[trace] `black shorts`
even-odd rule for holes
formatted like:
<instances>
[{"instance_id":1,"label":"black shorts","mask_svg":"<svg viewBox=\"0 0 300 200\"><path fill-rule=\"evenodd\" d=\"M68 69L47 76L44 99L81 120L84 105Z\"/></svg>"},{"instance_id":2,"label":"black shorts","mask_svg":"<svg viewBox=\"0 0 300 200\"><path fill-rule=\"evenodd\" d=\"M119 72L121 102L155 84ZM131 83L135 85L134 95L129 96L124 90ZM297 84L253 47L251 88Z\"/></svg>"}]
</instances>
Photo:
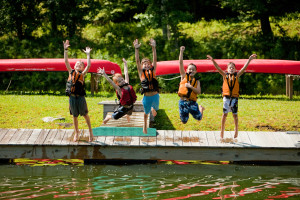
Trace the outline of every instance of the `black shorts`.
<instances>
[{"instance_id":1,"label":"black shorts","mask_svg":"<svg viewBox=\"0 0 300 200\"><path fill-rule=\"evenodd\" d=\"M128 115L132 115L133 107L133 105L127 106L126 104L125 106L119 105L119 106L114 112L112 115L112 118L117 120L118 119L122 117L127 114Z\"/></svg>"}]
</instances>

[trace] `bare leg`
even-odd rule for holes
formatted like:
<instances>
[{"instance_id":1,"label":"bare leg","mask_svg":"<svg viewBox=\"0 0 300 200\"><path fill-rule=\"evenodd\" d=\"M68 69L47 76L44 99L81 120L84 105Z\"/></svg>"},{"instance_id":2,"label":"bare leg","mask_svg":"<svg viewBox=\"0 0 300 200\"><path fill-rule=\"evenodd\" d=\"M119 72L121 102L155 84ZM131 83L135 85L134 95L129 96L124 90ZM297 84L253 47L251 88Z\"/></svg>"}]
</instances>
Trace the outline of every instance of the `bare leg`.
<instances>
[{"instance_id":1,"label":"bare leg","mask_svg":"<svg viewBox=\"0 0 300 200\"><path fill-rule=\"evenodd\" d=\"M89 142L92 142L93 140L93 134L91 126L90 119L88 114L87 113L84 117L88 126L89 130Z\"/></svg>"},{"instance_id":2,"label":"bare leg","mask_svg":"<svg viewBox=\"0 0 300 200\"><path fill-rule=\"evenodd\" d=\"M78 117L74 117L73 115L74 130L75 131L73 140L74 142L78 141L79 134L78 123Z\"/></svg>"},{"instance_id":3,"label":"bare leg","mask_svg":"<svg viewBox=\"0 0 300 200\"><path fill-rule=\"evenodd\" d=\"M199 105L199 109L201 113L202 117L203 120L203 112L205 109L203 106Z\"/></svg>"},{"instance_id":4,"label":"bare leg","mask_svg":"<svg viewBox=\"0 0 300 200\"><path fill-rule=\"evenodd\" d=\"M144 119L143 132L145 134L147 134L147 126L148 114L144 113Z\"/></svg>"},{"instance_id":5,"label":"bare leg","mask_svg":"<svg viewBox=\"0 0 300 200\"><path fill-rule=\"evenodd\" d=\"M233 114L234 121L235 125L235 133L234 138L237 138L238 136L238 115L237 114Z\"/></svg>"},{"instance_id":6,"label":"bare leg","mask_svg":"<svg viewBox=\"0 0 300 200\"><path fill-rule=\"evenodd\" d=\"M225 126L226 118L228 114L227 113L223 113L222 117L221 126L221 135L220 136L222 140L224 136Z\"/></svg>"},{"instance_id":7,"label":"bare leg","mask_svg":"<svg viewBox=\"0 0 300 200\"><path fill-rule=\"evenodd\" d=\"M107 115L105 119L103 120L103 124L105 124L111 119L111 115Z\"/></svg>"},{"instance_id":8,"label":"bare leg","mask_svg":"<svg viewBox=\"0 0 300 200\"><path fill-rule=\"evenodd\" d=\"M126 115L126 117L129 124L130 121L130 115Z\"/></svg>"},{"instance_id":9,"label":"bare leg","mask_svg":"<svg viewBox=\"0 0 300 200\"><path fill-rule=\"evenodd\" d=\"M154 118L157 114L157 112L152 106L151 111Z\"/></svg>"}]
</instances>

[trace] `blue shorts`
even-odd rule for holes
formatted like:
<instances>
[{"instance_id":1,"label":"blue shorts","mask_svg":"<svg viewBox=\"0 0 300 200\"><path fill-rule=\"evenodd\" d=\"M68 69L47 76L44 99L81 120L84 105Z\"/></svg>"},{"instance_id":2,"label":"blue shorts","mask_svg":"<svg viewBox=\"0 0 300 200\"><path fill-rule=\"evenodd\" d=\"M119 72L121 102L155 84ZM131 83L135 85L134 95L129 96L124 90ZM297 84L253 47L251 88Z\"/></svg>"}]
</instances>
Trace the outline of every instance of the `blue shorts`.
<instances>
[{"instance_id":1,"label":"blue shorts","mask_svg":"<svg viewBox=\"0 0 300 200\"><path fill-rule=\"evenodd\" d=\"M144 96L142 102L144 109L145 114L149 114L151 110L151 106L152 107L157 111L159 108L159 98L160 98L159 94L155 94L157 95L149 96Z\"/></svg>"},{"instance_id":2,"label":"blue shorts","mask_svg":"<svg viewBox=\"0 0 300 200\"><path fill-rule=\"evenodd\" d=\"M179 102L179 110L180 118L183 123L186 123L188 121L189 117L189 112L196 120L200 120L202 119L202 115L199 109L198 103L194 101L185 101L180 99Z\"/></svg>"},{"instance_id":3,"label":"blue shorts","mask_svg":"<svg viewBox=\"0 0 300 200\"><path fill-rule=\"evenodd\" d=\"M232 97L233 98L223 97L223 113L225 114L229 112L232 112L233 114L237 114L238 110L238 98Z\"/></svg>"}]
</instances>

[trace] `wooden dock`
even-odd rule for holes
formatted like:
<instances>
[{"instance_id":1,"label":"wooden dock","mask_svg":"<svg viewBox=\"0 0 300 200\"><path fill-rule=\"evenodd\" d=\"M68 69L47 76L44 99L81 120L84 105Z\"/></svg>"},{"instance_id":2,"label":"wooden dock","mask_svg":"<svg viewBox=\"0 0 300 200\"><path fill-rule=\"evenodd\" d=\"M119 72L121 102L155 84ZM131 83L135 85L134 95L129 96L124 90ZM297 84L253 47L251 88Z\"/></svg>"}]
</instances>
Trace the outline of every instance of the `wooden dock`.
<instances>
[{"instance_id":1,"label":"wooden dock","mask_svg":"<svg viewBox=\"0 0 300 200\"><path fill-rule=\"evenodd\" d=\"M300 162L300 132L240 132L237 141L232 141L234 132L225 132L226 142L221 142L219 131L190 131L168 130L157 130L157 137L127 137L103 136L95 137L93 142L88 143L88 130L82 130L79 142L73 142L73 129L0 129L0 159L25 158L48 158L52 159L67 158L90 159L105 159L150 160L203 160L226 161L277 161Z\"/></svg>"}]
</instances>

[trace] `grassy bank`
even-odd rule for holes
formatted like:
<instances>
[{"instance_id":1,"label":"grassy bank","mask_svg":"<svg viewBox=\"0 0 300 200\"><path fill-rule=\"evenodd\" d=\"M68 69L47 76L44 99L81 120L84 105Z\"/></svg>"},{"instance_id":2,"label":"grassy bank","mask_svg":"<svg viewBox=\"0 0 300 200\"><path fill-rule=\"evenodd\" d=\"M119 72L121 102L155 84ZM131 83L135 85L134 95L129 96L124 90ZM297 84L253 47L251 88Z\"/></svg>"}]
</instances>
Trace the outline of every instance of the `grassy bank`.
<instances>
[{"instance_id":1,"label":"grassy bank","mask_svg":"<svg viewBox=\"0 0 300 200\"><path fill-rule=\"evenodd\" d=\"M68 98L64 96L32 95L0 95L0 128L54 129L66 128L56 123L72 123L72 116L69 115L68 106ZM283 96L242 96L239 100L239 131L300 131L300 97L296 96L292 101ZM218 95L202 95L197 102L206 108L203 120L199 122L191 118L185 126L180 122L178 110L178 98L177 94L160 94L160 109L153 125L156 129L175 130L191 130L214 131L220 129L220 125L222 113L222 98ZM96 97L86 97L89 110L89 115L91 119L92 127L97 127L101 125L103 120L102 115L103 107L96 103L106 100L114 100L115 96L107 94ZM55 121L46 123L41 119L45 117L64 117L65 121ZM229 114L226 124L226 130L234 130L232 115ZM87 127L83 117L79 117L79 127L86 129ZM138 100L142 100L142 96L138 95Z\"/></svg>"}]
</instances>

